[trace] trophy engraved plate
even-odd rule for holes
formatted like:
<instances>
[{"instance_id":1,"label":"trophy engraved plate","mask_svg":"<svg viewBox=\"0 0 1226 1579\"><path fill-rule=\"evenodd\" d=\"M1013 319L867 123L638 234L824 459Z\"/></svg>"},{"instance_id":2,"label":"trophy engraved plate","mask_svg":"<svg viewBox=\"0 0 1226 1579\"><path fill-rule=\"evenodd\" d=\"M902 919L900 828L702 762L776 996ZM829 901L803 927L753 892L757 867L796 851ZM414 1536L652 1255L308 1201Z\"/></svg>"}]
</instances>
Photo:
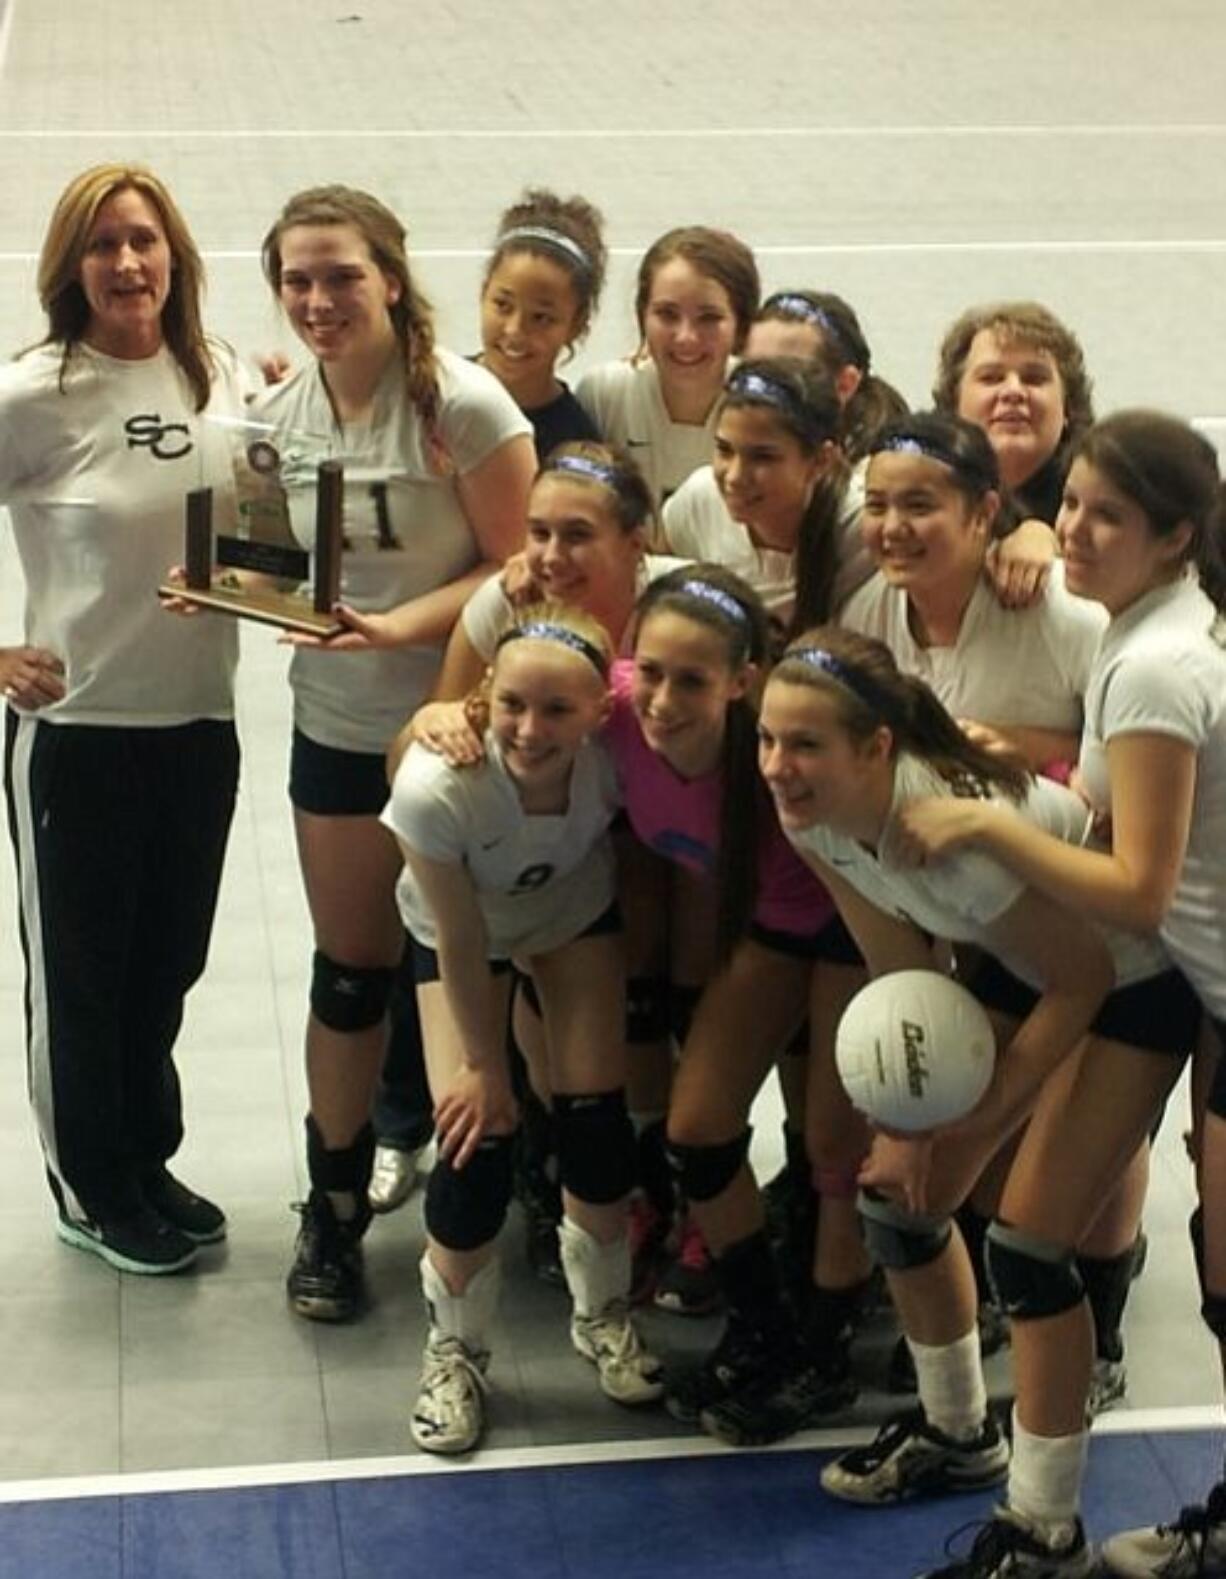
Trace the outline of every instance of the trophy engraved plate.
<instances>
[{"instance_id":1,"label":"trophy engraved plate","mask_svg":"<svg viewBox=\"0 0 1226 1579\"><path fill-rule=\"evenodd\" d=\"M159 586L159 595L237 616L319 636L334 635L344 628L333 613L339 596L343 532L344 477L341 462L327 457L328 441L315 435L281 433L265 424L206 418L208 444L200 446L215 464L215 480L191 491L186 498L185 580Z\"/></svg>"}]
</instances>

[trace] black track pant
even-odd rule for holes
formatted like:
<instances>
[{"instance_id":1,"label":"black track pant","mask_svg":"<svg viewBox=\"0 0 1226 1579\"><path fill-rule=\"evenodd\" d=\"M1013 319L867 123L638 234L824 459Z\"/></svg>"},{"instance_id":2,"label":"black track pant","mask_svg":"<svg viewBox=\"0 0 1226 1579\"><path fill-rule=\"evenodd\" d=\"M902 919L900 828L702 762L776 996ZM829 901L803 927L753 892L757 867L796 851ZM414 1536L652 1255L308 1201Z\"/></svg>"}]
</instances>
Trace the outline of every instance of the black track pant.
<instances>
[{"instance_id":1,"label":"black track pant","mask_svg":"<svg viewBox=\"0 0 1226 1579\"><path fill-rule=\"evenodd\" d=\"M186 994L204 967L237 785L239 749L232 724L206 720L168 728L59 725L9 711L6 732L6 793L18 874L22 941L27 967L25 998L29 1087L53 1192L62 1211L89 1220L126 1215L140 1205L140 1181L173 1155L183 1137L179 1083L172 1056Z\"/></svg>"}]
</instances>

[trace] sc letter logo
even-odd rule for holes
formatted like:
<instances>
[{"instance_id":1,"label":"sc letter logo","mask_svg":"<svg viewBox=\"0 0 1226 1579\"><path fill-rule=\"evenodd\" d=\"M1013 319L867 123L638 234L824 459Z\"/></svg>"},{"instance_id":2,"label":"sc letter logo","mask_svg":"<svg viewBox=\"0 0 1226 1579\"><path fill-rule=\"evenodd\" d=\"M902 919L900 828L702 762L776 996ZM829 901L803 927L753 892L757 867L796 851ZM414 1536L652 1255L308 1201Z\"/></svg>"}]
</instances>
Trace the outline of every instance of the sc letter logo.
<instances>
[{"instance_id":1,"label":"sc letter logo","mask_svg":"<svg viewBox=\"0 0 1226 1579\"><path fill-rule=\"evenodd\" d=\"M129 418L124 425L128 448L148 447L152 455L159 460L168 461L179 459L191 452L193 446L188 425L180 422L163 423L158 414L138 414Z\"/></svg>"}]
</instances>

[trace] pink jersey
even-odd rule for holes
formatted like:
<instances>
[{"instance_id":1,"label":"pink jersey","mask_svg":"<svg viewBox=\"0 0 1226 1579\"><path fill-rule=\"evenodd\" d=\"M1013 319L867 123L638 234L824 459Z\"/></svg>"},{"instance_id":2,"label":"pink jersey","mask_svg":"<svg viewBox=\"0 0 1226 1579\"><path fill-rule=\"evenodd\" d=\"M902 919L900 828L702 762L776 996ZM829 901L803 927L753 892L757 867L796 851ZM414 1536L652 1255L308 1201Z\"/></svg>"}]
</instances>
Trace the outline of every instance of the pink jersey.
<instances>
[{"instance_id":1,"label":"pink jersey","mask_svg":"<svg viewBox=\"0 0 1226 1579\"><path fill-rule=\"evenodd\" d=\"M629 698L633 664L623 660L613 665L614 708L604 735L618 773L626 812L636 837L655 852L700 876L712 876L716 871L723 773L718 770L695 780L683 780L645 741ZM763 789L758 798L759 829L757 894L752 920L766 929L806 937L813 937L835 914L833 903L808 866L797 855L780 830L772 805Z\"/></svg>"}]
</instances>

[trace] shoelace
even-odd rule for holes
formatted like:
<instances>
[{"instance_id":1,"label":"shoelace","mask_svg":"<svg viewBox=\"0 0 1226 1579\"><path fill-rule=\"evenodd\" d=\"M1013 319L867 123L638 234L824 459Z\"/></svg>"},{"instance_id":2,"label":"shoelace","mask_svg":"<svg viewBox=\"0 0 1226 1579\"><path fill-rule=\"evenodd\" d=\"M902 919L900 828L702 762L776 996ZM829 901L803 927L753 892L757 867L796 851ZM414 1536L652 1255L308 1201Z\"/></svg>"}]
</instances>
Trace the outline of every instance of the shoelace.
<instances>
[{"instance_id":1,"label":"shoelace","mask_svg":"<svg viewBox=\"0 0 1226 1579\"><path fill-rule=\"evenodd\" d=\"M993 1517L983 1521L970 1521L956 1528L944 1543L945 1554L969 1567L972 1563L985 1562L993 1566L1001 1559L1013 1551L1018 1541L1025 1533L1019 1525L1005 1518ZM978 1531L965 1556L960 1559L955 1548L970 1531Z\"/></svg>"},{"instance_id":2,"label":"shoelace","mask_svg":"<svg viewBox=\"0 0 1226 1579\"><path fill-rule=\"evenodd\" d=\"M1226 1526L1226 1481L1213 1487L1204 1505L1192 1505L1182 1508L1177 1518L1172 1524L1159 1526L1159 1532L1179 1536L1196 1554L1195 1575L1204 1575L1209 1557L1209 1538L1214 1526Z\"/></svg>"},{"instance_id":3,"label":"shoelace","mask_svg":"<svg viewBox=\"0 0 1226 1579\"><path fill-rule=\"evenodd\" d=\"M458 1338L441 1339L430 1345L426 1356L427 1373L424 1379L424 1390L429 1392L432 1400L439 1399L450 1408L463 1403L465 1395L473 1386L483 1394L487 1392L489 1384L479 1365Z\"/></svg>"}]
</instances>

